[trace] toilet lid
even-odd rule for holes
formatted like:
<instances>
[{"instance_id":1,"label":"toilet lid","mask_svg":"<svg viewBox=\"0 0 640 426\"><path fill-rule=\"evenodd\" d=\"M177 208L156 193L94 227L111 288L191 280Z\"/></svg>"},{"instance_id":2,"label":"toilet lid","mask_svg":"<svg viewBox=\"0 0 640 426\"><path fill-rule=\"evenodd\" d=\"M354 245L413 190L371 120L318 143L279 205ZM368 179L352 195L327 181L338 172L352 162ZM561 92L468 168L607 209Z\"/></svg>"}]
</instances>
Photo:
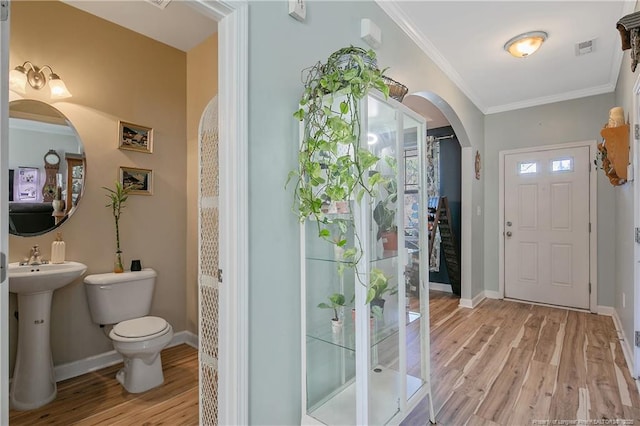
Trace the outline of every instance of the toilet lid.
<instances>
[{"instance_id":1,"label":"toilet lid","mask_svg":"<svg viewBox=\"0 0 640 426\"><path fill-rule=\"evenodd\" d=\"M121 322L114 326L113 331L117 336L128 338L144 337L156 334L167 328L167 322L162 318L151 316L147 316L145 317L137 318Z\"/></svg>"}]
</instances>

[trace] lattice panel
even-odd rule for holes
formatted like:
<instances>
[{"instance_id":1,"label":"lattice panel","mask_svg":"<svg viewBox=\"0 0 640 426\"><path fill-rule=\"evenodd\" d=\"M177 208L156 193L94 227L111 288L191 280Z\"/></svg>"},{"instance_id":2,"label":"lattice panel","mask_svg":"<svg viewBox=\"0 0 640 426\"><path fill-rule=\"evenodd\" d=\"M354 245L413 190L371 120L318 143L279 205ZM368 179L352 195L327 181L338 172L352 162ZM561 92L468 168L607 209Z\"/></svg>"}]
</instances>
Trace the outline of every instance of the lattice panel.
<instances>
[{"instance_id":1,"label":"lattice panel","mask_svg":"<svg viewBox=\"0 0 640 426\"><path fill-rule=\"evenodd\" d=\"M218 342L219 296L219 292L218 288L200 285L200 317L201 317L199 333L200 351L214 359L218 359Z\"/></svg>"},{"instance_id":2,"label":"lattice panel","mask_svg":"<svg viewBox=\"0 0 640 426\"><path fill-rule=\"evenodd\" d=\"M200 141L200 204L199 233L200 237L199 258L199 335L200 367L200 417L202 425L218 425L218 351L219 303L218 275L219 261L219 211L218 207L219 185L219 166L218 114L217 97L214 97L207 107L201 119L199 135Z\"/></svg>"},{"instance_id":3,"label":"lattice panel","mask_svg":"<svg viewBox=\"0 0 640 426\"><path fill-rule=\"evenodd\" d=\"M219 210L216 208L204 208L200 207L200 233L201 237L200 242L200 274L212 277L218 280L219 258L219 240L218 236L219 216Z\"/></svg>"},{"instance_id":4,"label":"lattice panel","mask_svg":"<svg viewBox=\"0 0 640 426\"><path fill-rule=\"evenodd\" d=\"M201 425L209 426L218 425L218 369L201 362L200 386L201 420Z\"/></svg>"},{"instance_id":5,"label":"lattice panel","mask_svg":"<svg viewBox=\"0 0 640 426\"><path fill-rule=\"evenodd\" d=\"M200 172L201 192L201 197L215 197L219 195L219 142L217 104L217 97L214 97L210 106L215 102L215 108L209 107L202 116L202 123L215 123L215 126L203 125L201 129L200 160L201 168Z\"/></svg>"}]
</instances>

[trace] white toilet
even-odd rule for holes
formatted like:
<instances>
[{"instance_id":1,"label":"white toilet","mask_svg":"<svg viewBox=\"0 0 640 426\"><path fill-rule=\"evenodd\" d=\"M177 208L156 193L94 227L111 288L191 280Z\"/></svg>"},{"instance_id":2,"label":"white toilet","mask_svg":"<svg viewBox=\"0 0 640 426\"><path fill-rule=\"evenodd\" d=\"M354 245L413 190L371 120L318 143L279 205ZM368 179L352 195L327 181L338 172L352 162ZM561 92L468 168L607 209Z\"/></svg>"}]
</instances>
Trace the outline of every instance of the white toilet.
<instances>
[{"instance_id":1,"label":"white toilet","mask_svg":"<svg viewBox=\"0 0 640 426\"><path fill-rule=\"evenodd\" d=\"M149 315L157 273L152 269L146 268L141 271L133 272L97 274L85 276L84 280L90 312L94 323L114 326L109 334L115 350L123 356L125 366L116 374L116 378L129 393L141 393L160 385L164 382L160 351L168 345L173 336L173 328L162 318Z\"/></svg>"}]
</instances>

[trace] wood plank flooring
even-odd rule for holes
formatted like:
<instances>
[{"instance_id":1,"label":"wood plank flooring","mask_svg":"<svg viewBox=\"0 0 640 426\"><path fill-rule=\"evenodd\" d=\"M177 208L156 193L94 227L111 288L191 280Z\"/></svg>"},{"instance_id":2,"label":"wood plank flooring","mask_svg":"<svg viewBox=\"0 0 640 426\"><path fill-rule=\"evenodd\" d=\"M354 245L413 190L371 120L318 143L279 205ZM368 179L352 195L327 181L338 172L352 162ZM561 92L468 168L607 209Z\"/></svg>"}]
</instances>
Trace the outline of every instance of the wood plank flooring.
<instances>
[{"instance_id":1,"label":"wood plank flooring","mask_svg":"<svg viewBox=\"0 0 640 426\"><path fill-rule=\"evenodd\" d=\"M430 292L432 383L437 423L443 425L501 425L562 424L640 424L640 396L627 367L614 325L611 317L515 302L486 299L474 310L457 307L459 299L443 292ZM428 405L424 399L402 424L407 425L428 425ZM552 422L564 419L565 423Z\"/></svg>"},{"instance_id":2,"label":"wood plank flooring","mask_svg":"<svg viewBox=\"0 0 640 426\"><path fill-rule=\"evenodd\" d=\"M58 383L58 396L52 403L32 411L10 411L10 425L128 425L197 425L199 420L198 397L198 350L183 344L163 350L161 354L165 381L161 386L141 394L131 394L125 391L115 379L115 374L123 365L119 364Z\"/></svg>"},{"instance_id":3,"label":"wood plank flooring","mask_svg":"<svg viewBox=\"0 0 640 426\"><path fill-rule=\"evenodd\" d=\"M437 423L441 425L529 425L536 421L567 420L579 425L578 420L626 419L631 424L640 424L640 397L628 370L613 323L610 317L507 301L485 300L474 310L457 307L460 300L446 293L430 292L432 383ZM198 358L196 350L185 344L162 351L165 381L161 387L139 395L126 393L114 377L121 364L58 383L58 398L47 406L28 412L10 411L10 425L198 425ZM427 401L422 401L402 424L407 425L424 425L428 423Z\"/></svg>"}]
</instances>

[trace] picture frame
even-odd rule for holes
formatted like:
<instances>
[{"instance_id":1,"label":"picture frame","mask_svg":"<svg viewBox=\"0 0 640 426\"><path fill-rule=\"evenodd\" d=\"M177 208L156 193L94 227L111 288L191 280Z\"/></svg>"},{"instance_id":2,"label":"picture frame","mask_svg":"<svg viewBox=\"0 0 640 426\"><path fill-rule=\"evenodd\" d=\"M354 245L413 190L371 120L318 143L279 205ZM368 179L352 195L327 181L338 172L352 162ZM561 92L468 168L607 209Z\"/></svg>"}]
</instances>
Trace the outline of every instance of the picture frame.
<instances>
[{"instance_id":1,"label":"picture frame","mask_svg":"<svg viewBox=\"0 0 640 426\"><path fill-rule=\"evenodd\" d=\"M153 172L151 169L147 169L128 167L120 166L119 181L122 184L123 188L132 188L128 194L143 195L153 195Z\"/></svg>"},{"instance_id":2,"label":"picture frame","mask_svg":"<svg viewBox=\"0 0 640 426\"><path fill-rule=\"evenodd\" d=\"M119 149L147 153L153 153L153 129L148 127L143 126L123 121L119 121L118 141L119 145L118 144Z\"/></svg>"}]
</instances>

